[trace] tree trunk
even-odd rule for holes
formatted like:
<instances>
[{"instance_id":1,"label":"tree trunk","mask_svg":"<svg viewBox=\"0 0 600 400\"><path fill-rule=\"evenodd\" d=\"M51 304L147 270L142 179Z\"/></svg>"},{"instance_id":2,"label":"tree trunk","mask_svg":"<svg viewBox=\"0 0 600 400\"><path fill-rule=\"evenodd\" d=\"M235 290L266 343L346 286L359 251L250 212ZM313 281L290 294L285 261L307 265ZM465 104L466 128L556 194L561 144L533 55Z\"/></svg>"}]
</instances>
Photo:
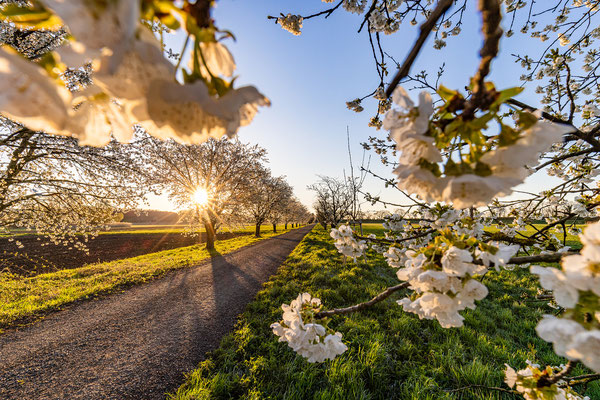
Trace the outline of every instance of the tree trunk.
<instances>
[{"instance_id":1,"label":"tree trunk","mask_svg":"<svg viewBox=\"0 0 600 400\"><path fill-rule=\"evenodd\" d=\"M204 223L206 232L206 249L210 250L214 250L215 248L215 235L216 237L214 226L212 222L208 221Z\"/></svg>"},{"instance_id":2,"label":"tree trunk","mask_svg":"<svg viewBox=\"0 0 600 400\"><path fill-rule=\"evenodd\" d=\"M260 237L260 234L261 224L256 224L255 229L255 235L256 237Z\"/></svg>"},{"instance_id":3,"label":"tree trunk","mask_svg":"<svg viewBox=\"0 0 600 400\"><path fill-rule=\"evenodd\" d=\"M273 225L273 233L276 233L277 232L276 227L277 226L275 223L271 225Z\"/></svg>"},{"instance_id":4,"label":"tree trunk","mask_svg":"<svg viewBox=\"0 0 600 400\"><path fill-rule=\"evenodd\" d=\"M284 225L284 229L287 230L288 223L286 222Z\"/></svg>"}]
</instances>

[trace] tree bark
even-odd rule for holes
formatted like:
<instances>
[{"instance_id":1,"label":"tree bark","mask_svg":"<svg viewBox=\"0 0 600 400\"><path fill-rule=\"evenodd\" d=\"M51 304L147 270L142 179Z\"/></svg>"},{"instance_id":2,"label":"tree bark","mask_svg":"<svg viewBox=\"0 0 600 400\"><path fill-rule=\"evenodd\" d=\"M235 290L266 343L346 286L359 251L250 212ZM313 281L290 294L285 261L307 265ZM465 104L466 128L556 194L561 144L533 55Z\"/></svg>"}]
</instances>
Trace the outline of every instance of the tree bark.
<instances>
[{"instance_id":1,"label":"tree bark","mask_svg":"<svg viewBox=\"0 0 600 400\"><path fill-rule=\"evenodd\" d=\"M273 225L273 232L276 233L277 232L276 227L277 226L275 223L271 225Z\"/></svg>"},{"instance_id":2,"label":"tree bark","mask_svg":"<svg viewBox=\"0 0 600 400\"><path fill-rule=\"evenodd\" d=\"M210 250L214 250L215 248L215 235L216 237L214 225L211 221L205 221L204 226L205 224L206 236L206 249Z\"/></svg>"},{"instance_id":3,"label":"tree bark","mask_svg":"<svg viewBox=\"0 0 600 400\"><path fill-rule=\"evenodd\" d=\"M256 237L260 237L260 230L261 226L260 224L256 224L255 229L255 235Z\"/></svg>"},{"instance_id":4,"label":"tree bark","mask_svg":"<svg viewBox=\"0 0 600 400\"><path fill-rule=\"evenodd\" d=\"M284 225L284 229L287 230L288 223L286 222Z\"/></svg>"}]
</instances>

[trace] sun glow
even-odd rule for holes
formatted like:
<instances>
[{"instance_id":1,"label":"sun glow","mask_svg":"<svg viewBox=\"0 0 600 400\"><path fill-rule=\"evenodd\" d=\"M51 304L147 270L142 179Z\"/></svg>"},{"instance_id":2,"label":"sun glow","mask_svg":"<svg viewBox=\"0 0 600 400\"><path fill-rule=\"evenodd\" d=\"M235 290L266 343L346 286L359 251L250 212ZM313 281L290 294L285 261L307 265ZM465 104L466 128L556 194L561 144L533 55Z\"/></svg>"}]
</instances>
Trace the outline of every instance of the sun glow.
<instances>
[{"instance_id":1,"label":"sun glow","mask_svg":"<svg viewBox=\"0 0 600 400\"><path fill-rule=\"evenodd\" d=\"M194 192L193 196L193 200L197 205L204 206L208 204L209 200L209 196L207 190L204 188L199 188Z\"/></svg>"}]
</instances>

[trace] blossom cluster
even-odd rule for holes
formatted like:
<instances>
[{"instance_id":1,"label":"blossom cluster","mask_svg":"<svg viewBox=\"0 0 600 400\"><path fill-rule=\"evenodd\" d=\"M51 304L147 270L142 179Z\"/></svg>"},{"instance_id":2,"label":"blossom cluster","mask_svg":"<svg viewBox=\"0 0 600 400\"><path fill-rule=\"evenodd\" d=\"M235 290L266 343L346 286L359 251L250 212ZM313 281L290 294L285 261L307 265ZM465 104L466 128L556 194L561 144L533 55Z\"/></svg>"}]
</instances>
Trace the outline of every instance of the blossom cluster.
<instances>
[{"instance_id":1,"label":"blossom cluster","mask_svg":"<svg viewBox=\"0 0 600 400\"><path fill-rule=\"evenodd\" d=\"M0 51L0 68L1 86L0 106L5 116L34 130L76 137L85 145L106 145L112 136L123 142L131 141L135 126L140 126L158 138L171 138L184 142L201 142L210 137L234 136L239 128L251 122L259 106L269 105L268 99L251 86L223 91L217 96L210 92L206 82L200 79L184 86L175 80L176 68L163 54L163 47L152 31L141 20L141 1L100 2L43 0L43 5L64 22L73 39L53 52L51 59L56 60L55 64L44 67L33 61L27 60L13 50L3 47ZM91 66L93 74L89 85L66 85L81 90L70 92L60 78L74 74L56 75L56 71L81 71L80 66ZM233 71L233 58L214 59L223 55L223 51L206 51L205 58L207 65L223 64L225 71Z\"/></svg>"},{"instance_id":2,"label":"blossom cluster","mask_svg":"<svg viewBox=\"0 0 600 400\"><path fill-rule=\"evenodd\" d=\"M405 253L408 258L403 268L399 268L397 272L398 279L402 281L408 281L415 294L411 297L404 298L398 301L405 311L415 313L422 319L437 319L441 326L445 328L463 326L463 318L458 312L468 308L475 309L475 300L481 300L487 296L488 292L487 287L472 277L486 273L487 267L473 263L472 250L451 245L441 252L438 247L428 246L427 251L419 252L409 250Z\"/></svg>"},{"instance_id":3,"label":"blossom cluster","mask_svg":"<svg viewBox=\"0 0 600 400\"><path fill-rule=\"evenodd\" d=\"M358 240L354 238L352 228L346 225L342 225L337 229L333 228L330 233L330 235L335 241L334 243L338 251L345 256L352 258L355 263L357 258L363 255L368 246L364 240Z\"/></svg>"},{"instance_id":4,"label":"blossom cluster","mask_svg":"<svg viewBox=\"0 0 600 400\"><path fill-rule=\"evenodd\" d=\"M319 311L321 307L321 303L320 299L312 297L309 293L302 293L288 305L282 304L283 314L283 320L271 325L274 334L279 336L279 342L287 342L289 347L312 363L317 362L322 362L328 359L332 359L346 351L347 347L341 340L343 335L338 332L332 333L328 333L326 328L322 325L312 322L314 318L314 314Z\"/></svg>"},{"instance_id":5,"label":"blossom cluster","mask_svg":"<svg viewBox=\"0 0 600 400\"><path fill-rule=\"evenodd\" d=\"M401 243L393 243L381 252L390 266L398 269L396 274L399 280L408 282L414 292L412 296L398 301L405 311L414 313L423 319L437 319L443 327L461 327L464 319L458 312L470 308L475 309L475 301L482 300L488 293L487 288L473 277L487 273L488 268L493 266L498 270L506 265L519 249L519 245L507 245L497 242L486 243L479 240L483 233L482 217L468 215L467 211L455 210L438 204L436 208L425 212L432 222L422 221L422 225L437 228L437 236L427 235L412 239L410 235L414 235L423 227L415 226L395 213L386 218L383 226L397 235L387 235L386 239L395 242L394 238L402 238ZM356 240L350 227L344 225L337 229L332 229L330 234L341 253L350 256L362 252L368 244L363 241ZM371 246L376 250L380 250L378 244ZM368 237L366 242L377 242ZM417 240L424 240L419 247Z\"/></svg>"},{"instance_id":6,"label":"blossom cluster","mask_svg":"<svg viewBox=\"0 0 600 400\"><path fill-rule=\"evenodd\" d=\"M301 30L303 22L303 17L299 15L293 15L289 13L287 15L277 18L276 22L285 30L297 36L301 34Z\"/></svg>"},{"instance_id":7,"label":"blossom cluster","mask_svg":"<svg viewBox=\"0 0 600 400\"><path fill-rule=\"evenodd\" d=\"M565 382L561 380L551 385L540 385L539 382L542 377L548 378L563 370L566 366L562 365L557 367L548 366L544 369L540 369L540 365L527 361L528 366L524 369L516 371L506 363L505 382L510 388L514 387L516 391L523 395L526 400L590 400L587 396L583 397L573 391L568 387L564 386Z\"/></svg>"},{"instance_id":8,"label":"blossom cluster","mask_svg":"<svg viewBox=\"0 0 600 400\"><path fill-rule=\"evenodd\" d=\"M418 196L428 202L441 201L452 203L458 208L486 205L492 198L510 194L513 187L523 182L530 173L529 167L537 163L541 152L547 151L554 142L560 141L563 135L573 130L569 126L538 120L539 116L523 113L523 120L527 121L527 127L519 136L511 138L512 143L490 149L484 152L480 144L473 144L472 153L478 153L479 157L468 162L461 159L459 165L449 156L442 157L442 149L452 154L453 150L442 138L452 132L447 127L443 131L432 125L436 115L430 94L424 91L419 94L419 104L415 104L405 90L399 86L394 91L392 100L400 108L393 108L388 111L383 122L383 128L389 131L389 136L395 143L395 147L400 153L397 167L394 171L398 179L398 187ZM462 123L457 117L455 125L450 124L457 133L457 138L468 143L472 135L481 135L477 132L468 132L468 137L459 131L458 125ZM441 107L439 113L449 114ZM444 170L439 169L443 162Z\"/></svg>"},{"instance_id":9,"label":"blossom cluster","mask_svg":"<svg viewBox=\"0 0 600 400\"><path fill-rule=\"evenodd\" d=\"M543 339L553 344L555 353L573 360L578 360L596 372L600 372L600 221L588 226L580 237L583 247L580 254L564 257L562 261L562 270L551 267L531 266L531 272L539 276L541 286L545 289L551 290L558 305L567 310L561 318L546 314L536 327L537 334Z\"/></svg>"}]
</instances>

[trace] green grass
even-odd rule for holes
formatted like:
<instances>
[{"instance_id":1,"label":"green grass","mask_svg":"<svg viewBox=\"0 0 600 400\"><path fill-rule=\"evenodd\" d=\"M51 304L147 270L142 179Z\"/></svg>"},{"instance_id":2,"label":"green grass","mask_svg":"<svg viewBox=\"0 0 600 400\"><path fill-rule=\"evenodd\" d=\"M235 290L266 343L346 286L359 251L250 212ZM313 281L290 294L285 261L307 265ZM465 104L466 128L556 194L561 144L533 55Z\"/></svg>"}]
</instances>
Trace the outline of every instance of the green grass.
<instances>
[{"instance_id":1,"label":"green grass","mask_svg":"<svg viewBox=\"0 0 600 400\"><path fill-rule=\"evenodd\" d=\"M394 301L403 297L404 293L397 293L366 311L345 316L334 316L329 325L343 334L348 351L334 360L319 364L310 364L272 334L269 325L281 318L281 304L290 302L300 293L306 291L321 299L327 308L341 307L368 300L388 286L398 283L393 269L388 266L380 255L370 257L368 263L344 264L327 233L318 225L300 244L240 317L233 333L223 338L220 347L209 355L172 397L180 400L189 399L449 399L519 399L519 396L485 389L471 389L453 393L447 391L473 384L507 388L503 381L504 362L516 368L524 368L526 358L544 364L557 365L566 361L553 353L550 345L537 337L534 328L543 313L554 311L543 303L535 301L537 282L526 270L490 272L484 282L490 290L489 296L478 304L477 309L464 312L465 326L459 329L444 329L435 321L420 320L415 315L403 312ZM593 399L600 399L600 386L597 382L589 385L586 394ZM588 372L579 366L575 374Z\"/></svg>"},{"instance_id":2,"label":"green grass","mask_svg":"<svg viewBox=\"0 0 600 400\"><path fill-rule=\"evenodd\" d=\"M363 233L365 236L369 234L374 233L381 237L383 234L382 225L378 223L367 223L363 225ZM571 248L576 249L581 247L578 236L568 233L566 239L566 245L571 246ZM518 231L526 236L532 236L536 231L536 229L541 229L546 225L540 224L534 224L535 227L528 226L526 230ZM548 233L554 234L561 242L564 234L557 229L550 229ZM492 225L484 228L486 232L494 233L499 231L497 225ZM579 229L584 229L587 225L576 225ZM517 238L521 238L524 236L516 235Z\"/></svg>"},{"instance_id":3,"label":"green grass","mask_svg":"<svg viewBox=\"0 0 600 400\"><path fill-rule=\"evenodd\" d=\"M143 283L162 275L172 270L196 265L211 256L211 252L205 249L203 244L178 248L115 261L92 264L78 268L61 270L56 272L41 274L31 277L24 277L7 273L0 273L0 328L5 328L19 322L34 319L49 311L56 310L70 303L93 296L110 292L128 285ZM264 229L261 238L256 238L252 235L246 235L226 240L216 241L216 253L225 254L256 242L285 232L282 227L277 233Z\"/></svg>"}]
</instances>

